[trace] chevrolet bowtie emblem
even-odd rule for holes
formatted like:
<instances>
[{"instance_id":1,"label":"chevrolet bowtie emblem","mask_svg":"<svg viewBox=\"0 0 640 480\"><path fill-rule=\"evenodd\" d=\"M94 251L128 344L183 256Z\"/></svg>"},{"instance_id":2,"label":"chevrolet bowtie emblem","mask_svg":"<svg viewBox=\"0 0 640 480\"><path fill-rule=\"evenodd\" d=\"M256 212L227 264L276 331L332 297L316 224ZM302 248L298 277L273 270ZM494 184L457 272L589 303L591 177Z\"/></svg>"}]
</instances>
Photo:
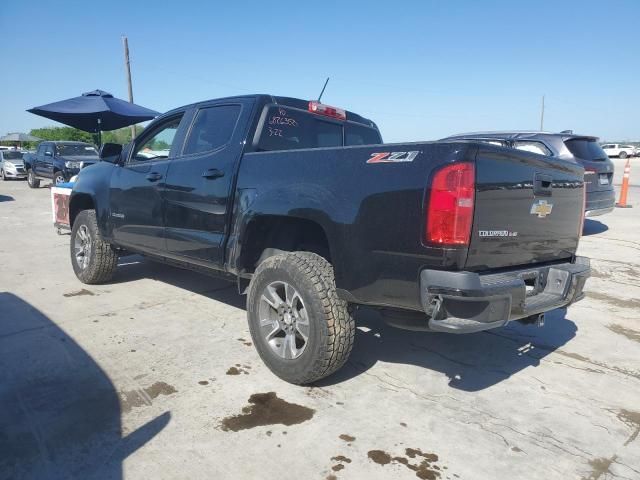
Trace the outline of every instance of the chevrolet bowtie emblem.
<instances>
[{"instance_id":1,"label":"chevrolet bowtie emblem","mask_svg":"<svg viewBox=\"0 0 640 480\"><path fill-rule=\"evenodd\" d=\"M537 218L544 218L552 212L553 204L545 200L536 200L532 205L530 210L530 214L539 216Z\"/></svg>"}]
</instances>

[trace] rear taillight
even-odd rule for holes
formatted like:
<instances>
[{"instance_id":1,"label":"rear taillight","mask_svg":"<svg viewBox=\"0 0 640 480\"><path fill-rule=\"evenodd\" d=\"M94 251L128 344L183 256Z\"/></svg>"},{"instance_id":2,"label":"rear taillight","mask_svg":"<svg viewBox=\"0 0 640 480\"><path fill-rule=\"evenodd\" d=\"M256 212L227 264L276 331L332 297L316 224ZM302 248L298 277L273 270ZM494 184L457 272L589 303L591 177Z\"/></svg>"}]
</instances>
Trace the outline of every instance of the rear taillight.
<instances>
[{"instance_id":1,"label":"rear taillight","mask_svg":"<svg viewBox=\"0 0 640 480\"><path fill-rule=\"evenodd\" d=\"M316 101L310 101L308 105L308 109L310 112L334 118L341 120L346 120L346 110L342 109L323 104Z\"/></svg>"},{"instance_id":2,"label":"rear taillight","mask_svg":"<svg viewBox=\"0 0 640 480\"><path fill-rule=\"evenodd\" d=\"M436 172L433 178L430 193L426 210L427 220L425 240L429 243L441 245L469 245L473 220L475 189L475 171L473 163L457 163L445 167Z\"/></svg>"}]
</instances>

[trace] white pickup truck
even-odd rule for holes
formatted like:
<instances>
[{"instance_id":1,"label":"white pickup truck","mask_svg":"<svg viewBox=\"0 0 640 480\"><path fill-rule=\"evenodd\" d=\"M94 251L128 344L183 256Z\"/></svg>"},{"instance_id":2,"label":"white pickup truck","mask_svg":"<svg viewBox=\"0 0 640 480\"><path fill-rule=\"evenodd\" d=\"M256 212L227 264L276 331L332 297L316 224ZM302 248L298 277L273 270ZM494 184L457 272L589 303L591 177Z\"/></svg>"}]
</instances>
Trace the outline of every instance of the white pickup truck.
<instances>
[{"instance_id":1,"label":"white pickup truck","mask_svg":"<svg viewBox=\"0 0 640 480\"><path fill-rule=\"evenodd\" d=\"M611 143L607 144L603 144L602 148L609 157L614 157L625 158L638 155L638 151L635 147L631 145L621 144L614 144Z\"/></svg>"}]
</instances>

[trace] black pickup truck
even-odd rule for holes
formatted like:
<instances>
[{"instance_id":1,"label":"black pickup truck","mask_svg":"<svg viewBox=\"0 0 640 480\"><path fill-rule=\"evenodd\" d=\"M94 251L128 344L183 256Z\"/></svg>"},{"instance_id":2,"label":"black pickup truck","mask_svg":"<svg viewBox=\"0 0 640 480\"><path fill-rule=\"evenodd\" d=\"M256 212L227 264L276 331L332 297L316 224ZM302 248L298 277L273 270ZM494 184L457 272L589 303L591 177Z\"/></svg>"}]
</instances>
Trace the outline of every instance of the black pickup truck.
<instances>
[{"instance_id":1,"label":"black pickup truck","mask_svg":"<svg viewBox=\"0 0 640 480\"><path fill-rule=\"evenodd\" d=\"M30 188L39 188L41 179L50 179L54 185L67 182L83 168L98 162L98 152L94 146L85 142L71 141L44 141L39 144L37 152L24 158L25 168L27 172L27 182Z\"/></svg>"},{"instance_id":2,"label":"black pickup truck","mask_svg":"<svg viewBox=\"0 0 640 480\"><path fill-rule=\"evenodd\" d=\"M83 283L107 282L113 277L119 255L134 251L158 260L204 272L219 272L236 280L241 293L248 293L247 308L251 336L262 359L275 374L292 383L305 384L329 375L345 363L353 345L355 329L353 308L364 304L379 309L392 324L406 328L458 333L473 332L502 326L513 320L542 323L544 312L579 301L590 270L588 259L575 256L583 223L584 169L576 163L473 141L459 141L383 144L376 124L356 114L316 102L266 95L254 95L213 100L178 108L158 118L127 148L107 143L100 152L103 161L81 171L71 195L69 216L73 226L70 245L72 268Z\"/></svg>"}]
</instances>

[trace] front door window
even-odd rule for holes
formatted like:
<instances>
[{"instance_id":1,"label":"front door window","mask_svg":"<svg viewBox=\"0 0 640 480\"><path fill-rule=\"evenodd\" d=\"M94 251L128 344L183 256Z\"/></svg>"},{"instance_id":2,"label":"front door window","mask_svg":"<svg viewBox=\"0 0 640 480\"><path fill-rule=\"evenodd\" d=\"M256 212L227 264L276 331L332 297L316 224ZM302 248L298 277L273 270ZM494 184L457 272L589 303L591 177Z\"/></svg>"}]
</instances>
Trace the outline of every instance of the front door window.
<instances>
[{"instance_id":1,"label":"front door window","mask_svg":"<svg viewBox=\"0 0 640 480\"><path fill-rule=\"evenodd\" d=\"M145 162L157 159L165 159L169 157L173 144L180 123L181 117L174 119L163 125L154 133L142 143L136 146L136 150L133 152L132 159L133 162Z\"/></svg>"}]
</instances>

